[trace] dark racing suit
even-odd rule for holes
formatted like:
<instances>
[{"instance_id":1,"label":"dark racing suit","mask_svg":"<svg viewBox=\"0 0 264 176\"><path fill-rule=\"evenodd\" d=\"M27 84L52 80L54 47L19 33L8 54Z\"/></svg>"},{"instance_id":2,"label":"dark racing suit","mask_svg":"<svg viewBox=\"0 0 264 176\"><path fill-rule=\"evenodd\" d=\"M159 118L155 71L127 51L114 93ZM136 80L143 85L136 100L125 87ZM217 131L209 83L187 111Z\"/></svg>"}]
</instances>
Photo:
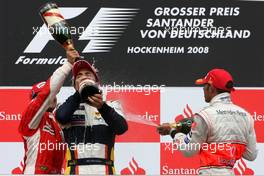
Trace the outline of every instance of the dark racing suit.
<instances>
[{"instance_id":1,"label":"dark racing suit","mask_svg":"<svg viewBox=\"0 0 264 176\"><path fill-rule=\"evenodd\" d=\"M120 110L120 105L116 102L110 102L104 103L101 109L97 109L81 101L80 94L77 92L68 98L58 109L56 113L56 119L62 124L64 124L63 130L65 139L68 144L68 149L66 155L66 161L65 174L115 174L114 167L114 151L115 135L123 134L128 128L126 120L124 119Z\"/></svg>"}]
</instances>

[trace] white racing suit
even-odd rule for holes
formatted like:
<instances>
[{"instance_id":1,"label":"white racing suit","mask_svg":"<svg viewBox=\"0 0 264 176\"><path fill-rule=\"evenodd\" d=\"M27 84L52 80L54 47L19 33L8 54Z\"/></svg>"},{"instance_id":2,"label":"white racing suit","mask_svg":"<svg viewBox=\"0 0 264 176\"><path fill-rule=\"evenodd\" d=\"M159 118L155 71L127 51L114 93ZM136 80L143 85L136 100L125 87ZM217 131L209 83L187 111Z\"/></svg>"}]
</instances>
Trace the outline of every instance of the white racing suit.
<instances>
[{"instance_id":1,"label":"white racing suit","mask_svg":"<svg viewBox=\"0 0 264 176\"><path fill-rule=\"evenodd\" d=\"M248 160L253 161L257 157L256 138L254 127L254 121L250 114L239 106L233 104L230 98L230 93L220 93L211 100L210 104L195 115L193 125L190 133L186 135L182 133L175 134L174 141L178 145L185 145L185 147L178 147L185 156L191 156L199 152L200 158L200 165L199 174L210 175L234 175L233 171L233 167L236 161L242 157Z\"/></svg>"}]
</instances>

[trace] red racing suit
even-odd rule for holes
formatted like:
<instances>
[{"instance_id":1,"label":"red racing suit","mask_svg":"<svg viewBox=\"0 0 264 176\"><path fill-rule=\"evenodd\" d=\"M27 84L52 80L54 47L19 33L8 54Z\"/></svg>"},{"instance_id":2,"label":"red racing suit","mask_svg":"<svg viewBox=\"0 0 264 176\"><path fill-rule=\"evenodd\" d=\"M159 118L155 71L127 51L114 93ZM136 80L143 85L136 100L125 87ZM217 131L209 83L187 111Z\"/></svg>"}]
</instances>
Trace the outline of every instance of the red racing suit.
<instances>
[{"instance_id":1,"label":"red racing suit","mask_svg":"<svg viewBox=\"0 0 264 176\"><path fill-rule=\"evenodd\" d=\"M36 98L32 99L26 109L23 113L21 121L19 127L19 131L22 136L24 143L25 154L24 159L25 164L23 170L23 174L60 174L63 162L64 156L64 147L63 143L62 132L59 126L55 121L52 113L47 111L50 105L50 101L55 97L62 85L67 76L71 70L72 66L69 62L67 62L57 69L46 83L38 94Z\"/></svg>"},{"instance_id":2,"label":"red racing suit","mask_svg":"<svg viewBox=\"0 0 264 176\"><path fill-rule=\"evenodd\" d=\"M211 100L210 105L201 110L200 112L195 115L193 126L190 133L186 135L182 133L175 134L174 140L179 144L184 144L186 147L178 147L185 156L191 156L199 152L200 158L200 167L199 174L214 175L220 175L225 174L230 175L234 174L232 169L236 161L243 157L248 160L253 161L257 157L256 138L254 127L254 121L250 114L239 106L233 104L230 98L230 93L220 93Z\"/></svg>"}]
</instances>

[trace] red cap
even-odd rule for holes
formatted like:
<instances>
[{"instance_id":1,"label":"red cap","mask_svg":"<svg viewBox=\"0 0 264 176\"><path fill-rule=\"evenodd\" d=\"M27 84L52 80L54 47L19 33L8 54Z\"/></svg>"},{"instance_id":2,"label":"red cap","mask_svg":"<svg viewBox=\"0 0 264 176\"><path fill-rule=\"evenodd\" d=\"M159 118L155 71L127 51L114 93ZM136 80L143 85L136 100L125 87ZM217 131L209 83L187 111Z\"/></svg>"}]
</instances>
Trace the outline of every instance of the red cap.
<instances>
[{"instance_id":1,"label":"red cap","mask_svg":"<svg viewBox=\"0 0 264 176\"><path fill-rule=\"evenodd\" d=\"M97 82L99 82L99 78L96 72L96 69L85 60L79 60L75 62L73 66L72 71L74 79L75 79L78 73L81 69L87 69L92 72L95 76Z\"/></svg>"},{"instance_id":2,"label":"red cap","mask_svg":"<svg viewBox=\"0 0 264 176\"><path fill-rule=\"evenodd\" d=\"M198 85L206 84L207 83L212 85L217 88L223 90L232 91L236 90L233 87L233 79L230 73L223 69L214 69L210 71L209 71L207 75L203 78L196 80L195 84ZM230 82L232 82L231 83L230 87L227 87L227 83Z\"/></svg>"},{"instance_id":3,"label":"red cap","mask_svg":"<svg viewBox=\"0 0 264 176\"><path fill-rule=\"evenodd\" d=\"M38 93L42 90L43 86L46 84L45 80L44 82L40 82L33 85L30 93L30 99L32 99L36 97Z\"/></svg>"}]
</instances>

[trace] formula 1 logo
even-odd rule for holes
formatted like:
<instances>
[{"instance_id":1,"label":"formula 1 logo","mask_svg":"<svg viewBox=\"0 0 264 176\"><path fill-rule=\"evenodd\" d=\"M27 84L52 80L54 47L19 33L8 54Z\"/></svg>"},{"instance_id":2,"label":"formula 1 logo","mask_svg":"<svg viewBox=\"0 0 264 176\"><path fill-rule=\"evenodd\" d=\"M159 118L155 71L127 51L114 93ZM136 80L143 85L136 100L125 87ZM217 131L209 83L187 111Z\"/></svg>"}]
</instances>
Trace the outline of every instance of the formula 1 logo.
<instances>
[{"instance_id":1,"label":"formula 1 logo","mask_svg":"<svg viewBox=\"0 0 264 176\"><path fill-rule=\"evenodd\" d=\"M109 52L124 32L129 23L132 21L138 10L134 8L101 8L90 23L85 29L79 37L78 40L85 40L89 41L85 48L83 49L82 53L105 52ZM29 44L24 51L24 53L41 53L41 52L50 40L54 40L52 36L49 32L45 24L43 24ZM66 7L64 8L59 8L60 12L61 12L65 19L69 19L76 18L89 8L85 7Z\"/></svg>"}]
</instances>

